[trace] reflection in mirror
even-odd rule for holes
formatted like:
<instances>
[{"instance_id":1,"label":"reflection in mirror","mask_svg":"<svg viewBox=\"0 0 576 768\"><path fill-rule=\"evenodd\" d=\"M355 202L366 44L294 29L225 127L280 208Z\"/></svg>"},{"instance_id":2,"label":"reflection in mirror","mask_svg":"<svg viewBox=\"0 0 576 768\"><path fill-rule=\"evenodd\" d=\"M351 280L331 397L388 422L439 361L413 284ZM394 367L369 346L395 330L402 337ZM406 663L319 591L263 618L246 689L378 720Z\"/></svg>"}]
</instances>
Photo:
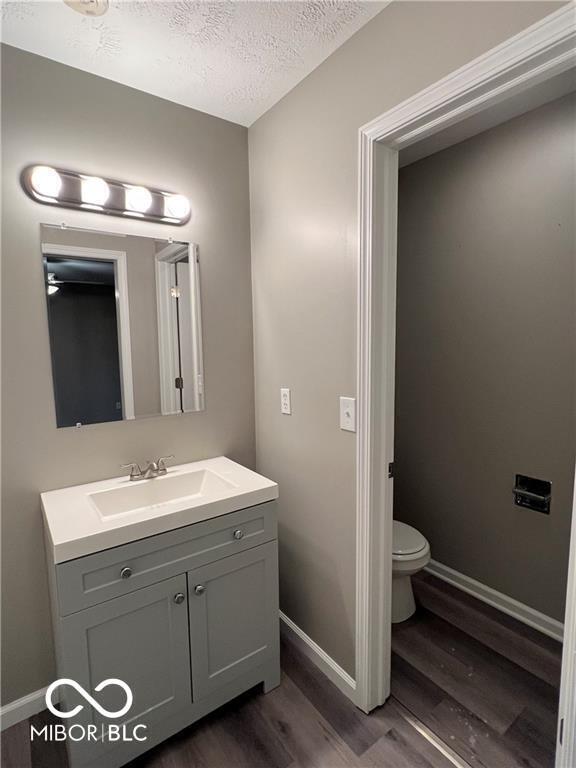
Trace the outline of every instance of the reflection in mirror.
<instances>
[{"instance_id":1,"label":"reflection in mirror","mask_svg":"<svg viewBox=\"0 0 576 768\"><path fill-rule=\"evenodd\" d=\"M57 426L64 427L202 410L204 405L199 268L196 245L144 237L113 234L43 225L41 234Z\"/></svg>"}]
</instances>

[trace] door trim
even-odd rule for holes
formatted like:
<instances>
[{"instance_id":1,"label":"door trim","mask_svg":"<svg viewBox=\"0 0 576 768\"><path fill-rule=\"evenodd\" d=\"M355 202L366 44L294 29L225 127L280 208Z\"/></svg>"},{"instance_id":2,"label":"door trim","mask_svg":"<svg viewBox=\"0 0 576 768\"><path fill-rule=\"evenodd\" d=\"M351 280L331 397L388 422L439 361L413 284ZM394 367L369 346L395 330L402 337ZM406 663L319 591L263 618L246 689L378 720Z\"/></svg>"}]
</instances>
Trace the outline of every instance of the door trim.
<instances>
[{"instance_id":1,"label":"door trim","mask_svg":"<svg viewBox=\"0 0 576 768\"><path fill-rule=\"evenodd\" d=\"M155 256L158 331L160 362L161 415L182 413L174 384L175 377L184 374L180 371L179 348L179 335L176 328L178 321L173 303L170 299L170 292L173 276L170 268L181 261L186 253L188 259L189 271L188 277L190 293L190 326L191 330L192 382L185 383L186 390L192 389L194 407L183 412L204 410L204 375L200 283L199 246L195 243L178 243L182 248L179 252L172 243Z\"/></svg>"},{"instance_id":2,"label":"door trim","mask_svg":"<svg viewBox=\"0 0 576 768\"><path fill-rule=\"evenodd\" d=\"M573 3L568 4L362 127L359 132L359 260L357 290L357 370L358 426L356 457L356 704L367 713L384 702L390 693L391 597L392 479L388 478L387 466L393 461L395 338L395 298L397 195L399 150L569 69L576 66L576 23ZM567 742L576 735L576 711L572 705L564 723L564 746L557 754L568 755ZM576 541L573 535L569 594L576 594ZM569 669L576 679L576 656L564 660L563 690L567 691ZM576 632L576 614L566 621L567 643L574 643ZM557 757L557 767L571 764L566 757Z\"/></svg>"},{"instance_id":3,"label":"door trim","mask_svg":"<svg viewBox=\"0 0 576 768\"><path fill-rule=\"evenodd\" d=\"M561 679L557 741L556 760L555 764L556 768L572 768L576 763L576 602L576 482L575 480L572 515L570 558L567 589Z\"/></svg>"}]
</instances>

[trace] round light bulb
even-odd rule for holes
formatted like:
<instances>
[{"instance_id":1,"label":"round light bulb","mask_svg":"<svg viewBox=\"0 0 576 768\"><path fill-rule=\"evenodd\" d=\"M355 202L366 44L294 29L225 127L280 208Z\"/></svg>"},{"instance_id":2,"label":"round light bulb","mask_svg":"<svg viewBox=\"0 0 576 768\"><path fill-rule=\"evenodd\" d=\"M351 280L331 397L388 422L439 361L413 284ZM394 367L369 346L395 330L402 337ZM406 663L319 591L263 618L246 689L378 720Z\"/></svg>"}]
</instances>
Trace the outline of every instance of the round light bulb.
<instances>
[{"instance_id":1,"label":"round light bulb","mask_svg":"<svg viewBox=\"0 0 576 768\"><path fill-rule=\"evenodd\" d=\"M185 218L190 214L190 204L188 200L185 196L177 194L167 195L166 194L164 202L164 216L177 219L181 220Z\"/></svg>"},{"instance_id":2,"label":"round light bulb","mask_svg":"<svg viewBox=\"0 0 576 768\"><path fill-rule=\"evenodd\" d=\"M88 204L100 206L104 206L108 199L110 193L110 189L107 183L102 179L98 177L83 177L81 183L81 190L82 202Z\"/></svg>"},{"instance_id":3,"label":"round light bulb","mask_svg":"<svg viewBox=\"0 0 576 768\"><path fill-rule=\"evenodd\" d=\"M125 197L126 209L129 211L144 213L152 206L152 196L148 189L136 186L126 188Z\"/></svg>"},{"instance_id":4,"label":"round light bulb","mask_svg":"<svg viewBox=\"0 0 576 768\"><path fill-rule=\"evenodd\" d=\"M53 168L46 166L36 166L33 170L31 176L31 184L35 192L39 195L44 197L57 198L62 186L62 180L59 173Z\"/></svg>"}]
</instances>

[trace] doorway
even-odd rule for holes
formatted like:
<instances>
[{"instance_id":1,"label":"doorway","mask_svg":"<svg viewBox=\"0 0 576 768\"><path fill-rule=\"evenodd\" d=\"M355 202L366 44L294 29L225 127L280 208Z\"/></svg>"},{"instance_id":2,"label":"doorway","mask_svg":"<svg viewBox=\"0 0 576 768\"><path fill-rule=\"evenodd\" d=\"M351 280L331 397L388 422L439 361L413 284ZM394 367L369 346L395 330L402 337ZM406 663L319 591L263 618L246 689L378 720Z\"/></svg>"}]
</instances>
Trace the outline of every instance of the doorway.
<instances>
[{"instance_id":1,"label":"doorway","mask_svg":"<svg viewBox=\"0 0 576 768\"><path fill-rule=\"evenodd\" d=\"M398 185L398 152L409 147L423 147L425 140L448 146L462 140L474 121L484 121L485 128L501 120L506 110L526 109L526 104L572 69L576 62L574 16L568 7L557 12L364 127L360 133L360 240L358 362L359 429L357 459L357 665L357 704L367 712L384 701L390 692L390 616L392 532L394 433L393 419L395 346L396 220ZM564 739L557 751L566 762L567 744L573 744L571 724L564 720ZM565 651L564 682L572 672L571 655ZM571 647L572 639L568 634L564 648Z\"/></svg>"},{"instance_id":2,"label":"doorway","mask_svg":"<svg viewBox=\"0 0 576 768\"><path fill-rule=\"evenodd\" d=\"M392 694L467 764L552 768L554 761L571 518L576 423L574 357L576 346L575 256L576 166L576 93L571 92L404 166L400 155L398 209L393 558ZM419 685L424 695L411 695Z\"/></svg>"},{"instance_id":3,"label":"doorway","mask_svg":"<svg viewBox=\"0 0 576 768\"><path fill-rule=\"evenodd\" d=\"M123 416L114 266L112 262L93 259L78 259L49 255L44 257L49 325L52 340L51 349L57 426L62 427L122 420Z\"/></svg>"}]
</instances>

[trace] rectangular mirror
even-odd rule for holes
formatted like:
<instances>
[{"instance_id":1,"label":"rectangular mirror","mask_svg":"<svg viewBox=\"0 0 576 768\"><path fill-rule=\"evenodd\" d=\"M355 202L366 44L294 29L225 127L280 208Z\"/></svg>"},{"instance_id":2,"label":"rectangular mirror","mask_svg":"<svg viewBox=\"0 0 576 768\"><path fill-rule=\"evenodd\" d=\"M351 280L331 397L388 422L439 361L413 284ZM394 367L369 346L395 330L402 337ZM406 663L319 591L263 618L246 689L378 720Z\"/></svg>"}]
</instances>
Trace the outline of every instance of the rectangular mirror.
<instances>
[{"instance_id":1,"label":"rectangular mirror","mask_svg":"<svg viewBox=\"0 0 576 768\"><path fill-rule=\"evenodd\" d=\"M41 235L57 426L64 427L204 410L204 399L198 247L193 244L162 239L42 225Z\"/></svg>"}]
</instances>

